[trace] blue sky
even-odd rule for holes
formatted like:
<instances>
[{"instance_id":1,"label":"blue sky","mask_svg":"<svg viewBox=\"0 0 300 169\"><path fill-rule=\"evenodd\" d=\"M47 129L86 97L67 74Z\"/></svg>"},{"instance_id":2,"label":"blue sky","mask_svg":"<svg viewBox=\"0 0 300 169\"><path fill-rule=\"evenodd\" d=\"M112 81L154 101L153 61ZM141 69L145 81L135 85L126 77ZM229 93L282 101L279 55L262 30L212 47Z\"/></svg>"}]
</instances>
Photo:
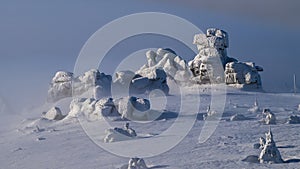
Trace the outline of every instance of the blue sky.
<instances>
[{"instance_id":1,"label":"blue sky","mask_svg":"<svg viewBox=\"0 0 300 169\"><path fill-rule=\"evenodd\" d=\"M299 43L300 35L299 31L300 25L298 20L300 3L292 0L288 1L268 0L262 2L258 0L248 1L229 0L220 2L215 0L205 1L189 0L191 1L169 0L162 1L154 0L150 1L134 0L87 1L71 0L62 1L56 0L48 1L42 0L8 1L0 1L0 72L1 82L0 95L17 109L24 106L35 106L44 102L47 94L48 85L54 73L59 70L72 71L77 57L86 40L96 31L110 21L129 14L140 12L161 12L173 14L186 19L203 30L212 27L217 27L225 30L229 33L230 41L229 55L243 61L254 61L258 65L263 66L265 70L262 74L263 85L266 91L289 91L292 87L292 77L295 72L300 77L300 52ZM190 61L194 55L183 48L176 42L167 38L159 41L157 36L149 37L148 41L141 43L141 38L131 39L127 43L120 44L119 48L111 53L106 60L107 65L115 60L122 59L124 51L143 48L149 44L149 48L158 46L165 47L172 47L182 57ZM102 70L111 73L110 66L102 66Z\"/></svg>"}]
</instances>

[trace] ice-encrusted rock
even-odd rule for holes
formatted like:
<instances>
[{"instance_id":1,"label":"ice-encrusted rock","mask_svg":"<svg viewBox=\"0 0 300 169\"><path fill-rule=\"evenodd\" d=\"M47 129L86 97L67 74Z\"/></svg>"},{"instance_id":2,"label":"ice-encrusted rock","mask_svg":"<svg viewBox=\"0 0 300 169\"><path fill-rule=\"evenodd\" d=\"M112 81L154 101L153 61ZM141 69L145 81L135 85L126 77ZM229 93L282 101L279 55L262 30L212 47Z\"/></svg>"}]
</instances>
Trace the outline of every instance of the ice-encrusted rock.
<instances>
[{"instance_id":1,"label":"ice-encrusted rock","mask_svg":"<svg viewBox=\"0 0 300 169\"><path fill-rule=\"evenodd\" d=\"M52 79L48 92L48 101L54 102L55 101L59 100L59 99L72 96L72 84L73 74L69 72L63 71L58 71L54 76Z\"/></svg>"},{"instance_id":2,"label":"ice-encrusted rock","mask_svg":"<svg viewBox=\"0 0 300 169\"><path fill-rule=\"evenodd\" d=\"M64 116L62 114L61 110L57 107L52 107L51 109L46 112L43 113L42 118L44 118L50 120L60 120L64 118Z\"/></svg>"},{"instance_id":3,"label":"ice-encrusted rock","mask_svg":"<svg viewBox=\"0 0 300 169\"><path fill-rule=\"evenodd\" d=\"M147 60L147 64L146 64L139 69L136 73L142 75L142 76L146 76L152 72L153 72L153 69L160 69L164 70L169 80L174 80L176 83L181 84L186 84L187 80L188 82L192 76L192 74L185 60L184 60L179 56L177 56L175 52L172 50L168 48L164 49L160 48L156 51L149 50L146 54Z\"/></svg>"},{"instance_id":4,"label":"ice-encrusted rock","mask_svg":"<svg viewBox=\"0 0 300 169\"><path fill-rule=\"evenodd\" d=\"M258 71L262 69L262 68L255 66L255 63L251 62L229 62L231 63L227 63L225 67L225 83L230 85L231 84L240 84L251 85L255 85L256 88L260 88L262 83L261 84L261 79L259 74Z\"/></svg>"},{"instance_id":5,"label":"ice-encrusted rock","mask_svg":"<svg viewBox=\"0 0 300 169\"><path fill-rule=\"evenodd\" d=\"M239 121L248 120L248 118L241 114L236 114L230 117L230 121Z\"/></svg>"},{"instance_id":6,"label":"ice-encrusted rock","mask_svg":"<svg viewBox=\"0 0 300 169\"><path fill-rule=\"evenodd\" d=\"M148 169L148 167L146 165L145 161L141 158L132 158L129 160L128 167L127 169Z\"/></svg>"},{"instance_id":7,"label":"ice-encrusted rock","mask_svg":"<svg viewBox=\"0 0 300 169\"><path fill-rule=\"evenodd\" d=\"M266 135L265 144L264 144L260 154L259 157L260 164L261 163L283 163L283 161L280 153L278 149L274 140L273 139L273 135L271 131L271 129L269 129L269 132L264 135Z\"/></svg>"},{"instance_id":8,"label":"ice-encrusted rock","mask_svg":"<svg viewBox=\"0 0 300 169\"><path fill-rule=\"evenodd\" d=\"M272 113L270 109L264 109L262 113L265 117L265 119L263 120L265 124L269 125L270 124L276 124L276 117L274 113Z\"/></svg>"},{"instance_id":9,"label":"ice-encrusted rock","mask_svg":"<svg viewBox=\"0 0 300 169\"><path fill-rule=\"evenodd\" d=\"M79 95L84 93L90 90L93 90L93 94L94 98L99 99L105 97L110 96L111 86L112 81L112 77L109 75L107 75L98 71L97 69L92 69L88 71L74 80L74 87L73 91L75 95Z\"/></svg>"},{"instance_id":10,"label":"ice-encrusted rock","mask_svg":"<svg viewBox=\"0 0 300 169\"><path fill-rule=\"evenodd\" d=\"M160 113L156 111L152 110L150 110L150 101L146 99L136 97L130 96L132 97L126 97L118 99L115 100L115 105L120 115L121 113L122 118L124 118L137 121L150 121L154 120L159 117Z\"/></svg>"},{"instance_id":11,"label":"ice-encrusted rock","mask_svg":"<svg viewBox=\"0 0 300 169\"><path fill-rule=\"evenodd\" d=\"M151 121L156 119L161 115L160 111L150 109L150 101L146 99L130 96L132 97L126 97L115 99L109 98L105 98L98 100L91 98L80 98L73 99L70 105L70 111L67 116L67 118L79 117L80 115L84 115L88 120L92 121L101 119L104 117L108 117L112 119L128 119L138 121Z\"/></svg>"},{"instance_id":12,"label":"ice-encrusted rock","mask_svg":"<svg viewBox=\"0 0 300 169\"><path fill-rule=\"evenodd\" d=\"M207 29L206 34L198 34L194 36L194 44L196 44L199 52L192 61L189 62L189 69L193 72L193 76L192 81L199 84L212 83L223 83L230 84L235 87L245 87L244 85L250 86L254 86L256 88L261 88L261 82L260 75L257 73L264 70L261 67L257 66L253 63L243 62L239 62L235 59L227 56L227 51L226 51L229 46L229 42L228 35L225 31L219 29L213 28ZM241 85L232 85L234 84L243 84Z\"/></svg>"},{"instance_id":13,"label":"ice-encrusted rock","mask_svg":"<svg viewBox=\"0 0 300 169\"><path fill-rule=\"evenodd\" d=\"M122 128L115 127L115 128L108 129L104 132L106 132L106 135L104 139L104 142L109 143L113 142L122 141L126 140L131 139L137 136L135 130L129 127L129 123L126 123L124 127Z\"/></svg>"},{"instance_id":14,"label":"ice-encrusted rock","mask_svg":"<svg viewBox=\"0 0 300 169\"><path fill-rule=\"evenodd\" d=\"M300 117L296 115L291 115L288 120L287 123L290 124L300 124Z\"/></svg>"},{"instance_id":15,"label":"ice-encrusted rock","mask_svg":"<svg viewBox=\"0 0 300 169\"><path fill-rule=\"evenodd\" d=\"M50 87L48 91L48 101L53 102L54 102L63 98L70 97L73 95L80 95L86 92L91 92L90 96L91 95L97 99L105 97L110 95L111 85L112 79L110 75L105 75L104 73L100 73L99 71L95 69L91 69L83 74L83 75L77 77L73 77L73 74L69 72L61 71L57 72L53 78L51 82Z\"/></svg>"},{"instance_id":16,"label":"ice-encrusted rock","mask_svg":"<svg viewBox=\"0 0 300 169\"><path fill-rule=\"evenodd\" d=\"M149 69L149 71L145 74L139 75L141 74L136 74L130 71L125 71L117 72L116 75L116 79L114 80L113 87L113 94L117 95L124 96L128 95L128 91L131 94L142 94L151 92L153 90L157 89L162 91L166 94L170 93L169 92L169 87L167 83L167 76L164 70L160 69L156 69L152 68L154 69Z\"/></svg>"}]
</instances>

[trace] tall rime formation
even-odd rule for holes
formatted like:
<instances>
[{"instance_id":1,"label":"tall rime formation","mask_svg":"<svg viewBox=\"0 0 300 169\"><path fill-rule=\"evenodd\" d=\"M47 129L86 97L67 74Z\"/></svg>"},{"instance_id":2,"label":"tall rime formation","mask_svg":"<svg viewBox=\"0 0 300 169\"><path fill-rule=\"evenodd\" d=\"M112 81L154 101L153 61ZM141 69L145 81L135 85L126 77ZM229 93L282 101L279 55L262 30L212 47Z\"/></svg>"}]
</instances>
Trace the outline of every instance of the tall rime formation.
<instances>
[{"instance_id":1,"label":"tall rime formation","mask_svg":"<svg viewBox=\"0 0 300 169\"><path fill-rule=\"evenodd\" d=\"M229 40L228 35L225 31L215 28L211 28L207 30L206 34L199 34L195 35L193 43L196 44L199 52L192 61L189 62L189 66L194 76L193 81L200 84L211 83L220 83L224 82L229 85L236 85L240 83L241 87L248 86L253 86L256 88L261 88L261 82L260 75L257 73L264 70L260 67L251 62L240 62L233 58L227 56L227 49L229 46Z\"/></svg>"},{"instance_id":2,"label":"tall rime formation","mask_svg":"<svg viewBox=\"0 0 300 169\"><path fill-rule=\"evenodd\" d=\"M264 134L266 135L265 143L264 141L261 142L262 146L261 144L262 149L259 158L260 163L265 163L263 162L272 163L282 163L283 161L281 157L281 155L278 149L277 149L275 141L273 139L273 135L270 128L268 133Z\"/></svg>"}]
</instances>

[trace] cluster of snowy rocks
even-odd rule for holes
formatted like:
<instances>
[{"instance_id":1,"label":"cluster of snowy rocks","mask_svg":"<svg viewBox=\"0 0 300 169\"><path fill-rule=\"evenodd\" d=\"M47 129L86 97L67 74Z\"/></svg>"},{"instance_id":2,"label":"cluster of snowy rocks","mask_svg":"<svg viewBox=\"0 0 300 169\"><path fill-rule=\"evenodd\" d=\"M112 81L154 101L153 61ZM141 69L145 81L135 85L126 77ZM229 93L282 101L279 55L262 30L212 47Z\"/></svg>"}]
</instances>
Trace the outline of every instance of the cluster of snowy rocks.
<instances>
[{"instance_id":1,"label":"cluster of snowy rocks","mask_svg":"<svg viewBox=\"0 0 300 169\"><path fill-rule=\"evenodd\" d=\"M141 94L149 92L154 89L161 89L165 94L169 94L169 87L168 82L172 81L181 86L188 86L196 84L217 83L225 83L232 86L242 88L248 86L254 88L261 88L261 79L259 73L263 68L255 65L253 62L240 62L236 59L227 56L227 49L229 46L229 40L228 35L225 31L215 28L211 28L206 30L206 34L199 34L195 35L193 43L197 46L199 52L194 59L188 62L183 59L179 56L172 49L166 48L164 49L160 48L155 51L150 50L146 53L147 63L135 72L129 71L125 71L115 72L116 79L112 81L112 75L107 75L95 69L90 70L77 77L73 77L73 72L58 71L52 79L48 93L48 100L54 102L62 98L69 97L73 95L80 95L89 91L93 93L95 99L99 99L105 97L110 96L113 87L114 93L124 93L124 91L131 94Z\"/></svg>"}]
</instances>

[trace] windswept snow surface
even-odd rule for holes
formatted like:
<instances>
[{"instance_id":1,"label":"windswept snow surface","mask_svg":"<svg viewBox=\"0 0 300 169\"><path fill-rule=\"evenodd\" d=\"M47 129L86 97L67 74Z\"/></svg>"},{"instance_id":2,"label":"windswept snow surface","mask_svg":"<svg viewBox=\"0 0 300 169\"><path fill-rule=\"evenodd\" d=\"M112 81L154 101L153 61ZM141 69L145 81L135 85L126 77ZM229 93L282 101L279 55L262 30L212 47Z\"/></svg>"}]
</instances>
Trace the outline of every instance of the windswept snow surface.
<instances>
[{"instance_id":1,"label":"windswept snow surface","mask_svg":"<svg viewBox=\"0 0 300 169\"><path fill-rule=\"evenodd\" d=\"M218 88L202 87L200 96L189 89L189 98L192 99L199 97L201 102L197 118L193 127L187 136L175 147L165 153L149 158L144 158L145 162L149 168L155 168L178 169L186 168L190 169L209 168L234 168L238 169L243 168L299 168L300 164L296 159L300 159L300 137L299 132L300 124L290 124L286 123L290 115L299 115L300 114L297 110L300 98L300 95L250 92L241 91L234 89L228 88L226 106L221 120L216 130L210 138L203 144L198 144L198 138L204 124L203 115L206 112L211 100L211 90L219 90ZM24 120L21 122L14 120L12 115L10 120L1 120L1 126L15 126L5 130L0 130L0 160L1 168L18 169L47 168L54 169L58 168L75 169L90 168L113 169L119 168L127 164L130 158L126 158L114 155L104 150L95 144L87 135L76 118L68 118L56 121L41 118L43 111L47 111L52 107L59 107L64 115L68 112L70 100L61 100L53 104L23 114ZM284 161L290 161L290 163L268 164L249 163L241 160L250 155L258 155L260 150L253 148L253 145L259 142L258 139L268 130L269 126L258 122L263 116L261 111L255 112L248 111L256 98L260 109L269 108L276 116L276 125L272 125L272 131L274 135L274 139ZM167 112L155 121L147 123L130 122L130 126L135 129L138 139L146 139L155 135L159 135L174 123L180 110L180 94L172 94L167 97L168 103L166 108ZM245 116L248 119L241 121L230 121L230 117L237 114ZM111 126L116 127L122 127L125 121L110 121ZM3 113L0 115L6 119L7 114ZM192 118L192 117L186 115L185 119ZM157 147L147 147L147 149L152 149ZM156 98L157 101L162 98Z\"/></svg>"}]
</instances>

